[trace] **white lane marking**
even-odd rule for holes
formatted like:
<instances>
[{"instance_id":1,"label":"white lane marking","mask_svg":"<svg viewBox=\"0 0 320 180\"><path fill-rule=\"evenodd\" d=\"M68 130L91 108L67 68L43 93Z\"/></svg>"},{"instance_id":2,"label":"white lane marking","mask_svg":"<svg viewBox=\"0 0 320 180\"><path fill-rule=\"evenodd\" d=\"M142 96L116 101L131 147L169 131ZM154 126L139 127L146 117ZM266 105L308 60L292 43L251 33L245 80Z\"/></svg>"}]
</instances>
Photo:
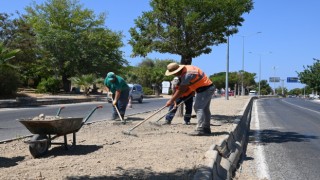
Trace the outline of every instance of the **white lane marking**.
<instances>
[{"instance_id":1,"label":"white lane marking","mask_svg":"<svg viewBox=\"0 0 320 180\"><path fill-rule=\"evenodd\" d=\"M282 102L295 106L300 108L303 109L307 110L320 114L320 112L306 108L292 103L290 103L284 100L282 100Z\"/></svg>"},{"instance_id":2,"label":"white lane marking","mask_svg":"<svg viewBox=\"0 0 320 180\"><path fill-rule=\"evenodd\" d=\"M257 166L257 175L259 178L260 179L270 179L270 177L268 167L265 158L264 148L263 145L259 144L261 139L260 136L260 127L257 106L257 101L254 101L254 112L252 120L254 121L254 127L256 131L255 132L256 144L257 148L255 150L255 154Z\"/></svg>"}]
</instances>

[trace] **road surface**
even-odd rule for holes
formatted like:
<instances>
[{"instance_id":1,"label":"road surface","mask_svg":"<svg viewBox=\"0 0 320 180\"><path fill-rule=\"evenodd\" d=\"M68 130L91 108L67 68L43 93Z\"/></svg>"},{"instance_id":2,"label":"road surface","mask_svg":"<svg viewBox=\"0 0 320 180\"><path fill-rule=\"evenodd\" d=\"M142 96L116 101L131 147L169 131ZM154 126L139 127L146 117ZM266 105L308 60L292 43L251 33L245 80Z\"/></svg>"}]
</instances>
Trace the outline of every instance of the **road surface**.
<instances>
[{"instance_id":1,"label":"road surface","mask_svg":"<svg viewBox=\"0 0 320 180\"><path fill-rule=\"evenodd\" d=\"M315 180L320 179L320 118L320 104L307 100L296 98L284 98L282 99L274 98L268 99L260 99L255 101L253 106L249 142L247 150L247 156L236 174L236 179L266 179L279 180L284 179Z\"/></svg>"}]
</instances>

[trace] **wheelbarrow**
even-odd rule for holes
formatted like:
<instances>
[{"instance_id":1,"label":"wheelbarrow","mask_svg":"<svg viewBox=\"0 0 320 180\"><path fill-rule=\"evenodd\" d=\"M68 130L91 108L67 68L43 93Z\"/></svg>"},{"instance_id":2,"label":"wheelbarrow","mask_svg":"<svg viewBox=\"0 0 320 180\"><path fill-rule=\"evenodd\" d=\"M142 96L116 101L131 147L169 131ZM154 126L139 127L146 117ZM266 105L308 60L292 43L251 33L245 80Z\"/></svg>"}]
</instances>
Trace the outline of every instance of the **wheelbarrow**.
<instances>
[{"instance_id":1,"label":"wheelbarrow","mask_svg":"<svg viewBox=\"0 0 320 180\"><path fill-rule=\"evenodd\" d=\"M39 116L39 120L35 118L22 119L18 121L23 124L33 135L31 140L25 141L25 143L29 144L29 150L31 154L34 158L40 157L44 155L48 152L49 147L54 144L55 145L63 145L66 150L68 149L67 139L67 135L72 133L73 137L72 146L76 146L76 134L80 129L88 120L95 111L97 109L103 106L97 106L91 110L90 114L84 118L64 117L59 116L61 111L65 107L60 107L57 112L56 116L54 116L48 119L40 119L44 117ZM53 142L51 141L61 136L65 137L64 138L64 142Z\"/></svg>"}]
</instances>

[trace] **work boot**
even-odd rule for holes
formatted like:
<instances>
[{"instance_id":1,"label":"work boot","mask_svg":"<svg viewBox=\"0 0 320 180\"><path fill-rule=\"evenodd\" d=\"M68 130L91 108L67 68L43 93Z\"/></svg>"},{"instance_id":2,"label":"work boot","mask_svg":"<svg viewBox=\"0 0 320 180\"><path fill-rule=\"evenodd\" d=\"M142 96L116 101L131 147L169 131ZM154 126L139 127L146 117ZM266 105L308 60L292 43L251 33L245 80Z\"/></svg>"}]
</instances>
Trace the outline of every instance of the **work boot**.
<instances>
[{"instance_id":1,"label":"work boot","mask_svg":"<svg viewBox=\"0 0 320 180\"><path fill-rule=\"evenodd\" d=\"M188 121L185 121L184 124L185 125L189 125L192 124Z\"/></svg>"},{"instance_id":2,"label":"work boot","mask_svg":"<svg viewBox=\"0 0 320 180\"><path fill-rule=\"evenodd\" d=\"M189 133L190 136L210 136L211 134L211 129L209 128L204 128L202 129L198 129L193 132Z\"/></svg>"},{"instance_id":3,"label":"work boot","mask_svg":"<svg viewBox=\"0 0 320 180\"><path fill-rule=\"evenodd\" d=\"M111 120L115 120L119 119L119 116L117 115L113 115L111 119Z\"/></svg>"},{"instance_id":4,"label":"work boot","mask_svg":"<svg viewBox=\"0 0 320 180\"><path fill-rule=\"evenodd\" d=\"M171 123L172 122L167 120L161 125L170 125Z\"/></svg>"}]
</instances>

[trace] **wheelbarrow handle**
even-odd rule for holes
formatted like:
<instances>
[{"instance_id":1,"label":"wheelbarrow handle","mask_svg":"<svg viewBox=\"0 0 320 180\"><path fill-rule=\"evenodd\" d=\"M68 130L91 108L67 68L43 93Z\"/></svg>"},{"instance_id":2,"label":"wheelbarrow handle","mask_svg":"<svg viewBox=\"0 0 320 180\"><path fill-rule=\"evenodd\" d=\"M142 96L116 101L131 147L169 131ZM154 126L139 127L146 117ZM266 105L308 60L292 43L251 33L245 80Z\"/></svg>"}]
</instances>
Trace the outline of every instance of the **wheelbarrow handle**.
<instances>
[{"instance_id":1,"label":"wheelbarrow handle","mask_svg":"<svg viewBox=\"0 0 320 180\"><path fill-rule=\"evenodd\" d=\"M59 116L61 112L61 110L65 108L64 106L61 106L58 110L56 114L56 116Z\"/></svg>"},{"instance_id":2,"label":"wheelbarrow handle","mask_svg":"<svg viewBox=\"0 0 320 180\"><path fill-rule=\"evenodd\" d=\"M91 116L95 111L96 110L100 108L104 108L102 107L104 106L101 105L97 106L91 110L90 115L89 113L83 121L80 128L88 121Z\"/></svg>"}]
</instances>

